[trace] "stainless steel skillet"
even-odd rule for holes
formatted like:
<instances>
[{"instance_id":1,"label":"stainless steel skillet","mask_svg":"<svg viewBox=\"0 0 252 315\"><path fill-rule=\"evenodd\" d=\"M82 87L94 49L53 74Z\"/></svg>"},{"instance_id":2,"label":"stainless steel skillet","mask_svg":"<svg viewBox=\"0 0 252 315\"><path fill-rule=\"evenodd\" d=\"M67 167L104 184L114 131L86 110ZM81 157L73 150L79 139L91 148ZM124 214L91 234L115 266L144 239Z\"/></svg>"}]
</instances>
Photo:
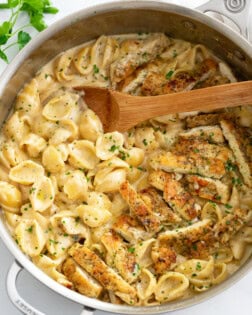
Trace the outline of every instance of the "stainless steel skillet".
<instances>
[{"instance_id":1,"label":"stainless steel skillet","mask_svg":"<svg viewBox=\"0 0 252 315\"><path fill-rule=\"evenodd\" d=\"M95 38L102 34L115 34L137 32L165 32L169 35L191 41L204 44L211 49L221 58L227 61L232 67L237 75L246 79L252 78L252 46L246 39L226 26L200 12L183 7L156 1L117 1L110 3L102 4L82 10L54 24L38 36L22 51L18 55L8 67L0 79L0 120L4 120L11 108L14 98L24 83L30 79L40 67L60 52L77 45ZM155 314L172 311L198 303L224 290L248 272L252 265L252 259L248 260L234 275L221 284L201 294L187 300L177 301L164 305L152 307L134 307L114 305L89 298L67 289L57 283L46 275L31 262L19 249L10 235L0 213L0 236L17 261L11 266L7 280L7 289L14 304L26 314L43 314L24 301L16 291L15 282L19 272L25 268L34 276L50 288L67 298L85 306L83 313L91 315L97 309L122 314ZM250 2L244 0L236 1L212 0L200 8L203 12L210 10L227 14L238 24L242 21L240 26L243 36L248 36L246 29Z\"/></svg>"}]
</instances>

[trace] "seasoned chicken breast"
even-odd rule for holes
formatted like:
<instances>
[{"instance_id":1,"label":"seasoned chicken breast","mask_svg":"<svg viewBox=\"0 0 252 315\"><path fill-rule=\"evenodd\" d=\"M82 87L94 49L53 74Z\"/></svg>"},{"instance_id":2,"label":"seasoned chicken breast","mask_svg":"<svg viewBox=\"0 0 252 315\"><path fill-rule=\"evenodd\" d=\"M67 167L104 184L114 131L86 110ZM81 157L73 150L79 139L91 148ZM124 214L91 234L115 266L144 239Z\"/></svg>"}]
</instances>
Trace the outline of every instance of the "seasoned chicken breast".
<instances>
[{"instance_id":1,"label":"seasoned chicken breast","mask_svg":"<svg viewBox=\"0 0 252 315\"><path fill-rule=\"evenodd\" d=\"M103 289L101 285L84 270L71 258L67 258L69 259L66 259L62 266L62 271L67 278L73 283L75 289L77 289L80 293L85 295L89 297L98 298L101 293Z\"/></svg>"},{"instance_id":2,"label":"seasoned chicken breast","mask_svg":"<svg viewBox=\"0 0 252 315\"><path fill-rule=\"evenodd\" d=\"M252 131L248 128L243 127L235 126L233 122L226 120L222 120L220 123L225 137L227 140L232 150L234 155L240 172L243 177L245 184L252 188Z\"/></svg>"},{"instance_id":3,"label":"seasoned chicken breast","mask_svg":"<svg viewBox=\"0 0 252 315\"><path fill-rule=\"evenodd\" d=\"M154 59L163 52L164 49L169 45L170 41L165 35L160 33L156 33L142 40L135 40L137 47L137 49L129 51L124 53L115 61L111 64L110 69L110 74L112 82L116 82L117 83L123 80L132 73L139 67L145 64Z\"/></svg>"},{"instance_id":4,"label":"seasoned chicken breast","mask_svg":"<svg viewBox=\"0 0 252 315\"><path fill-rule=\"evenodd\" d=\"M218 202L225 204L227 203L230 197L230 188L219 180L209 178L205 178L197 175L186 175L185 178L188 183L188 188L191 193L200 197L206 199Z\"/></svg>"},{"instance_id":5,"label":"seasoned chicken breast","mask_svg":"<svg viewBox=\"0 0 252 315\"><path fill-rule=\"evenodd\" d=\"M131 283L135 281L139 275L140 269L139 269L136 261L136 257L134 253L131 253L123 239L112 230L112 231L107 232L102 236L101 241L107 250L106 262L112 267L116 269L123 278L129 283Z\"/></svg>"},{"instance_id":6,"label":"seasoned chicken breast","mask_svg":"<svg viewBox=\"0 0 252 315\"><path fill-rule=\"evenodd\" d=\"M130 208L131 214L134 216L141 222L148 232L156 232L160 230L161 226L160 221L158 217L152 210L150 207L148 207L141 197L136 191L129 183L128 181L127 181L122 184L120 188L120 192L122 196L128 204Z\"/></svg>"},{"instance_id":7,"label":"seasoned chicken breast","mask_svg":"<svg viewBox=\"0 0 252 315\"><path fill-rule=\"evenodd\" d=\"M125 302L128 304L135 304L136 300L136 293L135 289L131 286L116 273L111 267L107 266L105 262L101 258L88 248L77 243L76 243L70 248L69 252L70 256L88 273L93 277L107 290L111 290Z\"/></svg>"}]
</instances>

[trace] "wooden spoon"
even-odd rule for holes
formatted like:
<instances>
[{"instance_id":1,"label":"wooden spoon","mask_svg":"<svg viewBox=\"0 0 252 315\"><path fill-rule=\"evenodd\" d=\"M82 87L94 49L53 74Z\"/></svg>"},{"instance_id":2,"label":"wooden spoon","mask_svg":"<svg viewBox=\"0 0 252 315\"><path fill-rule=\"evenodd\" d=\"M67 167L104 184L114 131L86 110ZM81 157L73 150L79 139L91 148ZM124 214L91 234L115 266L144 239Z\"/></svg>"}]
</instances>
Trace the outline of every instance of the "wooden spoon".
<instances>
[{"instance_id":1,"label":"wooden spoon","mask_svg":"<svg viewBox=\"0 0 252 315\"><path fill-rule=\"evenodd\" d=\"M116 91L103 88L86 86L77 88L79 90L84 90L85 93L84 98L89 108L93 110L99 117L103 124L105 132L118 130L122 132L127 130L139 123L148 119L164 115L183 112L200 111L205 111L229 107L233 107L243 105L252 105L252 80L210 87L184 92L155 96L133 96Z\"/></svg>"}]
</instances>

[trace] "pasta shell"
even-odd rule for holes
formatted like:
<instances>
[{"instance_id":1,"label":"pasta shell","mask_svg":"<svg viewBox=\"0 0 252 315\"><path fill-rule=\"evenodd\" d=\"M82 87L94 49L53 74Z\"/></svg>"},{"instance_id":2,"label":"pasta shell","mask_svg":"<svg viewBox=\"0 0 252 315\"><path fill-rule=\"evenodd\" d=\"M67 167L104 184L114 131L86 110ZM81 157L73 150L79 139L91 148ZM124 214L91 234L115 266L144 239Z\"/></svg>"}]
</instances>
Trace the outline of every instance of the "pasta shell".
<instances>
[{"instance_id":1,"label":"pasta shell","mask_svg":"<svg viewBox=\"0 0 252 315\"><path fill-rule=\"evenodd\" d=\"M71 211L64 210L57 213L50 218L50 221L53 228L59 228L69 235L79 235L86 238L86 239L90 237L90 235L89 228L83 224L81 218L76 214L75 214Z\"/></svg>"},{"instance_id":2,"label":"pasta shell","mask_svg":"<svg viewBox=\"0 0 252 315\"><path fill-rule=\"evenodd\" d=\"M155 138L154 129L151 127L143 127L141 128L137 128L135 131L135 145L140 148L144 150L150 151L158 148L158 143Z\"/></svg>"},{"instance_id":3,"label":"pasta shell","mask_svg":"<svg viewBox=\"0 0 252 315\"><path fill-rule=\"evenodd\" d=\"M234 257L232 251L229 247L222 247L224 248L220 248L216 249L216 250L213 256L214 256L215 263L227 263L232 261ZM232 239L230 242L230 246L232 247L231 245Z\"/></svg>"},{"instance_id":4,"label":"pasta shell","mask_svg":"<svg viewBox=\"0 0 252 315\"><path fill-rule=\"evenodd\" d=\"M49 257L45 255L41 254L41 255L33 257L32 261L49 276L56 281L61 284L68 288L70 288L72 287L72 283L68 280L67 279L63 274L58 271L57 270L58 265L61 263L60 259L52 259Z\"/></svg>"},{"instance_id":5,"label":"pasta shell","mask_svg":"<svg viewBox=\"0 0 252 315\"><path fill-rule=\"evenodd\" d=\"M35 220L39 223L40 226L45 232L48 228L49 222L47 217L41 214L33 209L31 204L29 203L25 203L27 204L23 204L20 210L20 211L22 214L22 218L26 219L30 219Z\"/></svg>"},{"instance_id":6,"label":"pasta shell","mask_svg":"<svg viewBox=\"0 0 252 315\"><path fill-rule=\"evenodd\" d=\"M29 156L34 158L38 157L41 152L46 148L47 144L44 138L37 135L33 133L29 133L26 137L24 137L20 144L21 148L26 149L29 155Z\"/></svg>"},{"instance_id":7,"label":"pasta shell","mask_svg":"<svg viewBox=\"0 0 252 315\"><path fill-rule=\"evenodd\" d=\"M224 263L219 263L214 265L214 276L212 282L214 284L218 284L224 281L226 278L228 274L227 269L227 265Z\"/></svg>"},{"instance_id":8,"label":"pasta shell","mask_svg":"<svg viewBox=\"0 0 252 315\"><path fill-rule=\"evenodd\" d=\"M143 268L139 277L139 280L136 286L137 290L138 297L142 300L144 300L150 297L154 292L156 288L156 279L154 275L147 269Z\"/></svg>"},{"instance_id":9,"label":"pasta shell","mask_svg":"<svg viewBox=\"0 0 252 315\"><path fill-rule=\"evenodd\" d=\"M15 235L19 245L23 251L23 252L32 257L39 255L43 249L45 245L46 241L43 230L42 230L40 226L36 220L22 220L18 225L15 230Z\"/></svg>"},{"instance_id":10,"label":"pasta shell","mask_svg":"<svg viewBox=\"0 0 252 315\"><path fill-rule=\"evenodd\" d=\"M7 168L11 168L9 167L15 166L19 163L26 159L27 159L27 157L25 153L21 150L19 148L14 142L6 142L2 147L0 153L0 162Z\"/></svg>"},{"instance_id":11,"label":"pasta shell","mask_svg":"<svg viewBox=\"0 0 252 315\"><path fill-rule=\"evenodd\" d=\"M42 114L46 119L53 121L58 121L69 118L70 117L75 106L79 99L79 96L76 94L72 94L68 93L57 97L53 98L45 105L43 109Z\"/></svg>"},{"instance_id":12,"label":"pasta shell","mask_svg":"<svg viewBox=\"0 0 252 315\"><path fill-rule=\"evenodd\" d=\"M106 194L95 192L89 192L87 196L87 201L88 205L104 209L109 210L111 209L112 204L110 200Z\"/></svg>"},{"instance_id":13,"label":"pasta shell","mask_svg":"<svg viewBox=\"0 0 252 315\"><path fill-rule=\"evenodd\" d=\"M83 172L81 171L74 171L67 179L64 185L63 189L64 193L68 196L68 198L72 200L76 200L80 199L81 200L86 200L87 196L88 185L87 180Z\"/></svg>"},{"instance_id":14,"label":"pasta shell","mask_svg":"<svg viewBox=\"0 0 252 315\"><path fill-rule=\"evenodd\" d=\"M106 133L98 138L96 142L96 153L98 157L102 160L107 160L111 158L115 155L119 153L119 152L122 148L124 142L124 138L122 134L116 131L110 133Z\"/></svg>"},{"instance_id":15,"label":"pasta shell","mask_svg":"<svg viewBox=\"0 0 252 315\"><path fill-rule=\"evenodd\" d=\"M57 80L60 82L68 81L72 80L74 76L70 72L70 65L72 61L72 57L71 54L68 53L64 53L59 57L58 62L56 66L55 72Z\"/></svg>"},{"instance_id":16,"label":"pasta shell","mask_svg":"<svg viewBox=\"0 0 252 315\"><path fill-rule=\"evenodd\" d=\"M62 257L63 257L62 261L66 256L67 250L74 242L74 240L72 236L65 233L55 233L51 232L49 233L48 234L48 238L46 243L46 247L49 253L56 259Z\"/></svg>"},{"instance_id":17,"label":"pasta shell","mask_svg":"<svg viewBox=\"0 0 252 315\"><path fill-rule=\"evenodd\" d=\"M109 168L112 170L118 168L123 168L128 169L129 167L128 163L127 163L121 159L115 156L113 156L113 157L103 162L98 164L97 167L98 170L102 169Z\"/></svg>"},{"instance_id":18,"label":"pasta shell","mask_svg":"<svg viewBox=\"0 0 252 315\"><path fill-rule=\"evenodd\" d=\"M96 155L94 144L90 141L86 140L77 140L79 141L75 141L69 145L69 155L70 155L69 159L69 163L73 166L79 168L89 169L93 169L97 164L99 160Z\"/></svg>"},{"instance_id":19,"label":"pasta shell","mask_svg":"<svg viewBox=\"0 0 252 315\"><path fill-rule=\"evenodd\" d=\"M159 279L155 289L155 296L158 301L163 302L167 302L178 298L182 296L185 292L189 286L189 281L186 276L178 272L167 272L166 274L162 275Z\"/></svg>"},{"instance_id":20,"label":"pasta shell","mask_svg":"<svg viewBox=\"0 0 252 315\"><path fill-rule=\"evenodd\" d=\"M3 130L5 135L10 138L14 140L18 143L19 143L22 141L29 131L29 128L25 122L24 119L20 118L19 113L20 112L15 112L8 120L4 126Z\"/></svg>"},{"instance_id":21,"label":"pasta shell","mask_svg":"<svg viewBox=\"0 0 252 315\"><path fill-rule=\"evenodd\" d=\"M152 263L153 265L153 261L151 257L151 253L153 244L155 241L154 237L150 239L139 243L135 246L136 259L140 266L144 268L149 267Z\"/></svg>"},{"instance_id":22,"label":"pasta shell","mask_svg":"<svg viewBox=\"0 0 252 315\"><path fill-rule=\"evenodd\" d=\"M102 208L95 207L87 205L81 205L77 207L76 210L79 214L85 224L93 228L101 226L107 222L111 217L111 213L107 210Z\"/></svg>"},{"instance_id":23,"label":"pasta shell","mask_svg":"<svg viewBox=\"0 0 252 315\"><path fill-rule=\"evenodd\" d=\"M83 139L95 142L99 136L103 133L103 127L101 122L99 118L92 110L88 109L82 113L80 117L79 130L80 128L80 134Z\"/></svg>"},{"instance_id":24,"label":"pasta shell","mask_svg":"<svg viewBox=\"0 0 252 315\"><path fill-rule=\"evenodd\" d=\"M56 173L61 172L64 168L65 164L63 159L62 156L61 152L57 150L54 146L50 145L44 151L42 157L42 162L44 166L49 172Z\"/></svg>"},{"instance_id":25,"label":"pasta shell","mask_svg":"<svg viewBox=\"0 0 252 315\"><path fill-rule=\"evenodd\" d=\"M12 232L12 234L14 234L14 230L19 223L22 219L23 218L19 215L11 212L5 211L4 216L6 220L8 226Z\"/></svg>"},{"instance_id":26,"label":"pasta shell","mask_svg":"<svg viewBox=\"0 0 252 315\"><path fill-rule=\"evenodd\" d=\"M79 73L83 74L81 75L86 75L90 73L92 70L92 66L90 60L90 55L91 47L89 46L85 46L79 51L77 55L74 59L73 61L75 66Z\"/></svg>"},{"instance_id":27,"label":"pasta shell","mask_svg":"<svg viewBox=\"0 0 252 315\"><path fill-rule=\"evenodd\" d=\"M11 169L9 175L9 176L11 180L19 183L25 185L29 185L34 183L35 182L44 175L44 169L40 164L36 163L31 160L27 160L20 163L16 166Z\"/></svg>"},{"instance_id":28,"label":"pasta shell","mask_svg":"<svg viewBox=\"0 0 252 315\"><path fill-rule=\"evenodd\" d=\"M60 144L55 147L57 151L59 151L61 153L63 161L65 162L68 158L69 154L69 149L67 144L62 144L64 143Z\"/></svg>"},{"instance_id":29,"label":"pasta shell","mask_svg":"<svg viewBox=\"0 0 252 315\"><path fill-rule=\"evenodd\" d=\"M53 204L54 196L55 194L52 182L49 177L42 176L41 178L34 183L29 192L30 192L29 198L33 208L36 211L42 212L48 208Z\"/></svg>"},{"instance_id":30,"label":"pasta shell","mask_svg":"<svg viewBox=\"0 0 252 315\"><path fill-rule=\"evenodd\" d=\"M20 212L19 211L19 207L21 206L22 202L22 196L20 191L14 186L6 182L2 181L0 181L0 204L3 208L4 210L16 213Z\"/></svg>"},{"instance_id":31,"label":"pasta shell","mask_svg":"<svg viewBox=\"0 0 252 315\"><path fill-rule=\"evenodd\" d=\"M16 103L15 108L19 113L20 117L25 116L29 117L34 116L40 111L41 107L39 92L39 85L37 80L36 79L32 79L29 83L25 85L24 89L18 95Z\"/></svg>"},{"instance_id":32,"label":"pasta shell","mask_svg":"<svg viewBox=\"0 0 252 315\"><path fill-rule=\"evenodd\" d=\"M4 181L8 182L9 180L9 174L7 169L0 164L0 181Z\"/></svg>"},{"instance_id":33,"label":"pasta shell","mask_svg":"<svg viewBox=\"0 0 252 315\"><path fill-rule=\"evenodd\" d=\"M114 192L119 191L119 189L122 183L125 182L126 178L126 173L125 169L117 169L112 171L108 168L109 169L103 169L97 172L97 173L94 180L95 189L100 192L108 193L109 192Z\"/></svg>"},{"instance_id":34,"label":"pasta shell","mask_svg":"<svg viewBox=\"0 0 252 315\"><path fill-rule=\"evenodd\" d=\"M204 279L211 278L213 274L214 267L214 263L213 256L212 258L211 256L209 261L195 259L191 259L184 262L177 266L175 270L177 272L179 272L185 275L189 278L192 283L194 283L199 279Z\"/></svg>"},{"instance_id":35,"label":"pasta shell","mask_svg":"<svg viewBox=\"0 0 252 315\"><path fill-rule=\"evenodd\" d=\"M211 221L218 222L222 219L222 213L219 207L216 203L213 203L207 202L204 206L201 212L201 218L204 219L210 219Z\"/></svg>"},{"instance_id":36,"label":"pasta shell","mask_svg":"<svg viewBox=\"0 0 252 315\"><path fill-rule=\"evenodd\" d=\"M143 163L145 154L144 150L139 148L138 148L135 147L128 150L124 153L125 158L123 159L130 165L136 167Z\"/></svg>"}]
</instances>

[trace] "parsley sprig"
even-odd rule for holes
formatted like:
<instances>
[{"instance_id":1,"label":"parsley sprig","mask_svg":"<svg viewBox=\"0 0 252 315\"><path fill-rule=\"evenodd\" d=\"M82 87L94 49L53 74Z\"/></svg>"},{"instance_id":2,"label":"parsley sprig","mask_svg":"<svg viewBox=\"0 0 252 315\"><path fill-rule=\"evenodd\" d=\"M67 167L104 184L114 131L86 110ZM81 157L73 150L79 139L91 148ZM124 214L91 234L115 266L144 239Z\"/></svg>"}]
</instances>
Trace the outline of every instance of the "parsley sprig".
<instances>
[{"instance_id":1,"label":"parsley sprig","mask_svg":"<svg viewBox=\"0 0 252 315\"><path fill-rule=\"evenodd\" d=\"M58 12L58 9L52 6L50 0L9 0L5 3L0 3L0 9L10 9L10 18L0 24L0 58L7 63L9 62L6 52L9 48L15 45L18 45L20 51L31 39L30 33L24 31L24 29L30 26L34 27L39 32L45 29L47 26L44 20L44 13L55 14ZM30 24L24 25L18 29L14 29L19 16L24 10L29 16ZM16 41L9 43L9 39L16 37Z\"/></svg>"}]
</instances>

